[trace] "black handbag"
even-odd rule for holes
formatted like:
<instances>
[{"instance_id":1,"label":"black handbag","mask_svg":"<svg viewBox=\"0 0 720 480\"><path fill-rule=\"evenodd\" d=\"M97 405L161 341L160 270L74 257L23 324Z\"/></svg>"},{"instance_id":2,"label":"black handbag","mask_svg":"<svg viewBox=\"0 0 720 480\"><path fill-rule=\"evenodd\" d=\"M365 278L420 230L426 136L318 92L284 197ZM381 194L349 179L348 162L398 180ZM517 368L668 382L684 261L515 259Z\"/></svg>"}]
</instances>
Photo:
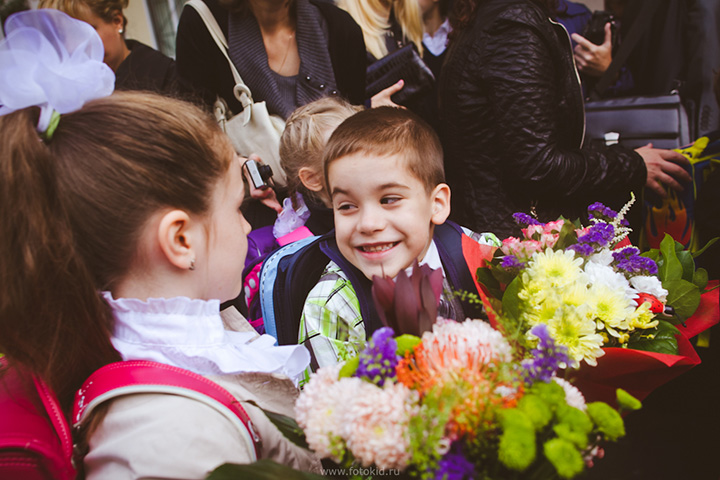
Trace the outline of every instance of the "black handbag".
<instances>
[{"instance_id":1,"label":"black handbag","mask_svg":"<svg viewBox=\"0 0 720 480\"><path fill-rule=\"evenodd\" d=\"M394 103L403 105L421 95L432 91L435 80L433 74L416 51L414 45L410 43L378 60L368 66L366 73L366 98L370 98L386 88L390 87L400 80L404 80L404 85L402 89L391 97Z\"/></svg>"},{"instance_id":2,"label":"black handbag","mask_svg":"<svg viewBox=\"0 0 720 480\"><path fill-rule=\"evenodd\" d=\"M585 141L609 144L617 143L633 149L652 143L655 148L673 149L686 145L695 139L694 126L680 97L676 92L671 92L666 95L621 97L601 100L601 96L614 80L643 33L649 25L655 11L660 2L648 1L644 4L642 14L638 17L637 24L633 25L607 70L599 80L585 105L586 130Z\"/></svg>"},{"instance_id":3,"label":"black handbag","mask_svg":"<svg viewBox=\"0 0 720 480\"><path fill-rule=\"evenodd\" d=\"M677 92L666 95L656 96L640 96L616 98L587 102L585 106L586 114L586 142L601 142L607 144L617 143L633 149L652 143L654 148L673 149L689 144L694 138L687 112Z\"/></svg>"}]
</instances>

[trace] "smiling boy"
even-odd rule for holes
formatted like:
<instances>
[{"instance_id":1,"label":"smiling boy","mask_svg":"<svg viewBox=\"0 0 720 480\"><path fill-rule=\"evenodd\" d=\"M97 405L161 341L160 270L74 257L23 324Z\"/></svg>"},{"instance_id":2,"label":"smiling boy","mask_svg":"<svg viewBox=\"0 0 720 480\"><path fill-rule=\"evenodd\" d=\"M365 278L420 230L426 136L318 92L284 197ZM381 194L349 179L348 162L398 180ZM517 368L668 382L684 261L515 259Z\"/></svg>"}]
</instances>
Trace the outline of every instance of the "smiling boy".
<instances>
[{"instance_id":1,"label":"smiling boy","mask_svg":"<svg viewBox=\"0 0 720 480\"><path fill-rule=\"evenodd\" d=\"M461 236L468 234L478 242L500 246L497 238L491 234L480 235L445 224L450 212L450 190L444 179L442 150L437 137L431 128L417 116L406 110L388 107L381 107L361 112L347 119L333 133L325 149L324 160L326 188L330 194L334 213L336 248L341 257L328 263L319 281L306 298L300 323L299 341L309 348L313 357L312 366L316 368L332 364L355 355L378 324L368 327L368 319L362 319L358 293L367 293L369 282L374 275L395 277L400 271L411 268L414 261L445 271L450 255L461 254ZM445 274L444 290L439 307L439 315L458 320L465 320L463 306L450 292L462 289L466 285L453 285ZM442 245L434 232L440 225L444 231ZM358 285L351 283L350 278L355 278Z\"/></svg>"}]
</instances>

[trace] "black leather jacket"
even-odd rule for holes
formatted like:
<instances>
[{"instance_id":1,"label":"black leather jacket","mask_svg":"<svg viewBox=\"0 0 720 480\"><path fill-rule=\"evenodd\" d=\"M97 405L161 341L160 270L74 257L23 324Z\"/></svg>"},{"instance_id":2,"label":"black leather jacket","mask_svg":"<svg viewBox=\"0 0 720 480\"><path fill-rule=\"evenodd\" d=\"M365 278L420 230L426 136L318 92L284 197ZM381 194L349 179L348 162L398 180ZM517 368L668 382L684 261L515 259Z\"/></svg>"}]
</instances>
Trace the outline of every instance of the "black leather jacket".
<instances>
[{"instance_id":1,"label":"black leather jacket","mask_svg":"<svg viewBox=\"0 0 720 480\"><path fill-rule=\"evenodd\" d=\"M534 206L541 221L555 220L560 214L572 219L582 216L589 204L599 200L616 207L629 200L630 190L643 187L646 177L644 162L636 152L618 146L582 147L584 132L584 109L580 85L567 32L530 0L488 0L479 6L474 22L460 32L451 44L440 80L440 116L447 178L452 190L452 218L475 231L492 231L502 238L519 232L511 217L514 212L529 212Z\"/></svg>"}]
</instances>

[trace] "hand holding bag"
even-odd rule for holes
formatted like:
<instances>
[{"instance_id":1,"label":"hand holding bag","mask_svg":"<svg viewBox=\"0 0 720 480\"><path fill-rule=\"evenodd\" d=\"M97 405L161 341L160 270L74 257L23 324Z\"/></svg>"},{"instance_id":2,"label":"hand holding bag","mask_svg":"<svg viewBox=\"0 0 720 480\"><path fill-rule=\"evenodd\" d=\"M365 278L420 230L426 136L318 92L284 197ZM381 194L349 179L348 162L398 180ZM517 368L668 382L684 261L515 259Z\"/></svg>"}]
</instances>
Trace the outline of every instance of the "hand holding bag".
<instances>
[{"instance_id":1,"label":"hand holding bag","mask_svg":"<svg viewBox=\"0 0 720 480\"><path fill-rule=\"evenodd\" d=\"M287 183L286 175L280 164L279 153L279 145L280 137L285 127L285 121L277 115L270 115L265 102L254 102L251 90L243 81L228 54L228 44L220 27L206 4L201 0L191 0L186 4L196 9L216 43L227 60L233 75L235 83L233 94L243 106L243 111L233 117L225 101L218 95L214 107L214 113L218 123L228 136L239 155L247 157L252 153L257 154L264 163L272 167L273 173L273 179L276 185L284 187Z\"/></svg>"},{"instance_id":2,"label":"hand holding bag","mask_svg":"<svg viewBox=\"0 0 720 480\"><path fill-rule=\"evenodd\" d=\"M693 125L679 96L676 92L655 96L632 96L600 100L601 96L614 80L636 44L649 25L660 2L645 2L636 24L633 25L607 70L599 80L585 105L586 121L586 141L609 144L618 143L629 148L638 148L652 143L655 148L673 149L686 145L694 139Z\"/></svg>"},{"instance_id":3,"label":"hand holding bag","mask_svg":"<svg viewBox=\"0 0 720 480\"><path fill-rule=\"evenodd\" d=\"M368 66L366 73L366 98L370 98L385 89L393 85L402 79L404 83L403 88L391 97L394 102L402 105L419 95L432 91L435 80L431 70L427 66L418 54L413 44L410 43L378 60Z\"/></svg>"}]
</instances>

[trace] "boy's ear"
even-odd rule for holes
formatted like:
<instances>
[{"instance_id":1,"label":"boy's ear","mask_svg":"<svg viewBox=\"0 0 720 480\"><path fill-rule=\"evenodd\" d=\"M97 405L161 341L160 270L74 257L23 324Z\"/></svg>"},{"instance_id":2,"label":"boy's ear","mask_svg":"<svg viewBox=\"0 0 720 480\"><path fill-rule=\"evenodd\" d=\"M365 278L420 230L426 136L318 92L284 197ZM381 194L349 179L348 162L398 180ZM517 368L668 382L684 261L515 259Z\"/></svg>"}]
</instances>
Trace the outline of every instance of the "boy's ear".
<instances>
[{"instance_id":1,"label":"boy's ear","mask_svg":"<svg viewBox=\"0 0 720 480\"><path fill-rule=\"evenodd\" d=\"M124 28L124 19L121 11L119 10L115 10L112 14L112 21L111 23L120 28Z\"/></svg>"},{"instance_id":2,"label":"boy's ear","mask_svg":"<svg viewBox=\"0 0 720 480\"><path fill-rule=\"evenodd\" d=\"M435 187L431 195L432 207L432 213L431 222L436 225L439 225L445 222L449 216L450 212L450 198L451 194L449 186L445 183L441 183Z\"/></svg>"},{"instance_id":3,"label":"boy's ear","mask_svg":"<svg viewBox=\"0 0 720 480\"><path fill-rule=\"evenodd\" d=\"M171 264L181 269L191 269L194 265L196 244L198 240L196 232L192 231L190 216L185 212L181 210L171 210L162 216L158 225L158 243L162 252Z\"/></svg>"},{"instance_id":4,"label":"boy's ear","mask_svg":"<svg viewBox=\"0 0 720 480\"><path fill-rule=\"evenodd\" d=\"M309 167L303 167L299 169L298 174L299 178L302 183L308 190L316 192L322 191L324 187L322 175Z\"/></svg>"}]
</instances>

